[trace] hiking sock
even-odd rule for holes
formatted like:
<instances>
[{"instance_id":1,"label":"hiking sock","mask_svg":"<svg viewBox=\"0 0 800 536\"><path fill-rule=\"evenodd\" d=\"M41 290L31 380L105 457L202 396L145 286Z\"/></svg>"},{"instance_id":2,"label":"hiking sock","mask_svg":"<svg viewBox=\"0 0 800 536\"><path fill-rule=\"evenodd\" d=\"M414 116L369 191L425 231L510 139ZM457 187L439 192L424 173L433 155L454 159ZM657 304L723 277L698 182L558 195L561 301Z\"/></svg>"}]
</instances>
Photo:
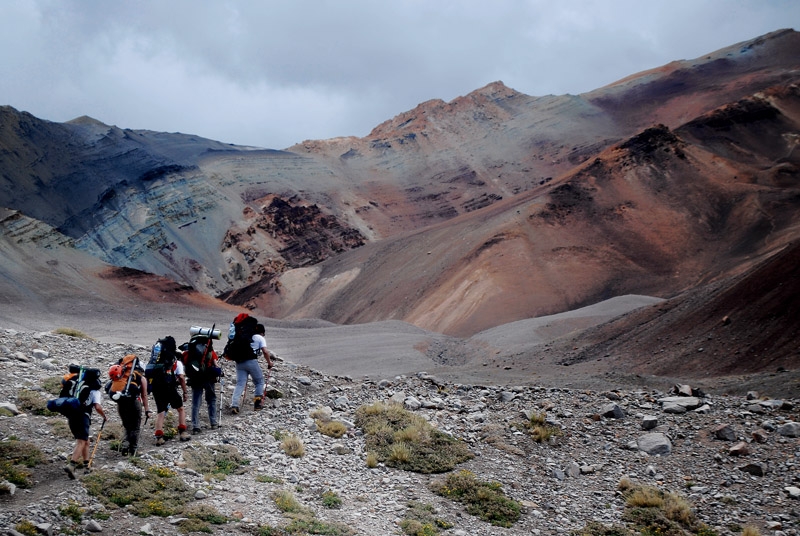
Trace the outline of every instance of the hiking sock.
<instances>
[{"instance_id":1,"label":"hiking sock","mask_svg":"<svg viewBox=\"0 0 800 536\"><path fill-rule=\"evenodd\" d=\"M79 463L69 459L64 469L70 479L76 479L75 472L78 468Z\"/></svg>"}]
</instances>

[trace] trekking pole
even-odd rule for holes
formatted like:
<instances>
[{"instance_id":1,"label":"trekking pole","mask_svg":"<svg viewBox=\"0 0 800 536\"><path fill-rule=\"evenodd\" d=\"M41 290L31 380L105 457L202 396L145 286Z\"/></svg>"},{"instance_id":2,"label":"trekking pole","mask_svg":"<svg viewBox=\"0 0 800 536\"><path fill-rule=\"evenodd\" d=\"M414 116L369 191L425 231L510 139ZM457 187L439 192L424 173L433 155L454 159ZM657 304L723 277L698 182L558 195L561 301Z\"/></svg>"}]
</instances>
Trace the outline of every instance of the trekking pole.
<instances>
[{"instance_id":1,"label":"trekking pole","mask_svg":"<svg viewBox=\"0 0 800 536\"><path fill-rule=\"evenodd\" d=\"M88 468L91 468L95 454L100 442L102 432L105 425L107 419L104 419L100 429L98 432L98 435L91 455L87 465Z\"/></svg>"},{"instance_id":2,"label":"trekking pole","mask_svg":"<svg viewBox=\"0 0 800 536\"><path fill-rule=\"evenodd\" d=\"M223 412L224 392L224 369L220 378L220 388L219 405L218 414L219 412L217 424L221 427L221 420Z\"/></svg>"}]
</instances>

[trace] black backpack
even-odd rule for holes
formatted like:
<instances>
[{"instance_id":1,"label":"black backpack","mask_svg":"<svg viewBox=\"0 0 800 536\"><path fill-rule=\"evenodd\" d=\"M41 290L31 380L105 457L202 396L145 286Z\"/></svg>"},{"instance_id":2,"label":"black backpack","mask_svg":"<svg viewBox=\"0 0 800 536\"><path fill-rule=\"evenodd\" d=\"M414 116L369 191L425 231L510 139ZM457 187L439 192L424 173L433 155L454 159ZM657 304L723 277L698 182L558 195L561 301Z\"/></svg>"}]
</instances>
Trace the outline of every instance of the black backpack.
<instances>
[{"instance_id":1,"label":"black backpack","mask_svg":"<svg viewBox=\"0 0 800 536\"><path fill-rule=\"evenodd\" d=\"M223 357L238 363L258 358L257 354L251 346L252 339L256 332L256 327L258 322L255 317L242 313L235 318L229 330L229 339L223 352Z\"/></svg>"},{"instance_id":2,"label":"black backpack","mask_svg":"<svg viewBox=\"0 0 800 536\"><path fill-rule=\"evenodd\" d=\"M209 379L213 380L216 373L215 367L213 365L215 354L211 340L207 335L197 334L192 336L189 342L180 346L183 350L182 359L187 379L190 385L195 381L204 382Z\"/></svg>"},{"instance_id":3,"label":"black backpack","mask_svg":"<svg viewBox=\"0 0 800 536\"><path fill-rule=\"evenodd\" d=\"M101 370L96 368L89 368L74 364L70 364L68 372L61 381L62 388L58 398L48 401L47 406L48 410L69 416L81 411L91 412L91 407L85 406L92 391L100 389L102 385L100 378Z\"/></svg>"},{"instance_id":4,"label":"black backpack","mask_svg":"<svg viewBox=\"0 0 800 536\"><path fill-rule=\"evenodd\" d=\"M158 340L152 347L150 360L145 368L145 376L150 384L161 385L175 382L174 368L178 358L175 339L171 336L166 337Z\"/></svg>"}]
</instances>

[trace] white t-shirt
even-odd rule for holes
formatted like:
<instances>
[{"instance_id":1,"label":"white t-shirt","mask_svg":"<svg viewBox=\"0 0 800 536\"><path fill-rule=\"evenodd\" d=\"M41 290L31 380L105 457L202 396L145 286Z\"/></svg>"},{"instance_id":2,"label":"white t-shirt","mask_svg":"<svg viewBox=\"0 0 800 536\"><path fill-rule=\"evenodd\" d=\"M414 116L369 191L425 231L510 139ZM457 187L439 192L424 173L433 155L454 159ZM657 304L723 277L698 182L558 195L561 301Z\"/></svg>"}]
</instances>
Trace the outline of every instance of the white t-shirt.
<instances>
[{"instance_id":1,"label":"white t-shirt","mask_svg":"<svg viewBox=\"0 0 800 536\"><path fill-rule=\"evenodd\" d=\"M185 375L185 371L184 366L181 360L177 358L176 363L176 365L174 369L174 373L176 376L179 375Z\"/></svg>"},{"instance_id":2,"label":"white t-shirt","mask_svg":"<svg viewBox=\"0 0 800 536\"><path fill-rule=\"evenodd\" d=\"M251 347L258 358L262 355L261 349L267 347L265 337L259 334L257 334L252 337Z\"/></svg>"},{"instance_id":3,"label":"white t-shirt","mask_svg":"<svg viewBox=\"0 0 800 536\"><path fill-rule=\"evenodd\" d=\"M89 396L84 405L92 407L96 404L102 404L102 394L101 390L95 390L90 392Z\"/></svg>"}]
</instances>

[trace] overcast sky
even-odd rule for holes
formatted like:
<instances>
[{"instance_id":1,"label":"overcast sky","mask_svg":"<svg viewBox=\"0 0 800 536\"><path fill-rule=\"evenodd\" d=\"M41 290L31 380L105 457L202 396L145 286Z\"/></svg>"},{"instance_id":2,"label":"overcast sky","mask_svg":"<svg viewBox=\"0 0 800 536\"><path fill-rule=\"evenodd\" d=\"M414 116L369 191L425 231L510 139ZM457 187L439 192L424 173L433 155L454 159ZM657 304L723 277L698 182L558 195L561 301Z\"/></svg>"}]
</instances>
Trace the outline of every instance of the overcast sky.
<instances>
[{"instance_id":1,"label":"overcast sky","mask_svg":"<svg viewBox=\"0 0 800 536\"><path fill-rule=\"evenodd\" d=\"M232 1L190 0L0 0L0 102L47 120L62 122L84 115L124 128L195 134L223 142L280 149L304 140L366 135L380 123L429 99L451 100L497 80L527 95L583 93L640 71L680 59L690 59L781 28L800 29L800 0L477 0L248 0Z\"/></svg>"}]
</instances>

